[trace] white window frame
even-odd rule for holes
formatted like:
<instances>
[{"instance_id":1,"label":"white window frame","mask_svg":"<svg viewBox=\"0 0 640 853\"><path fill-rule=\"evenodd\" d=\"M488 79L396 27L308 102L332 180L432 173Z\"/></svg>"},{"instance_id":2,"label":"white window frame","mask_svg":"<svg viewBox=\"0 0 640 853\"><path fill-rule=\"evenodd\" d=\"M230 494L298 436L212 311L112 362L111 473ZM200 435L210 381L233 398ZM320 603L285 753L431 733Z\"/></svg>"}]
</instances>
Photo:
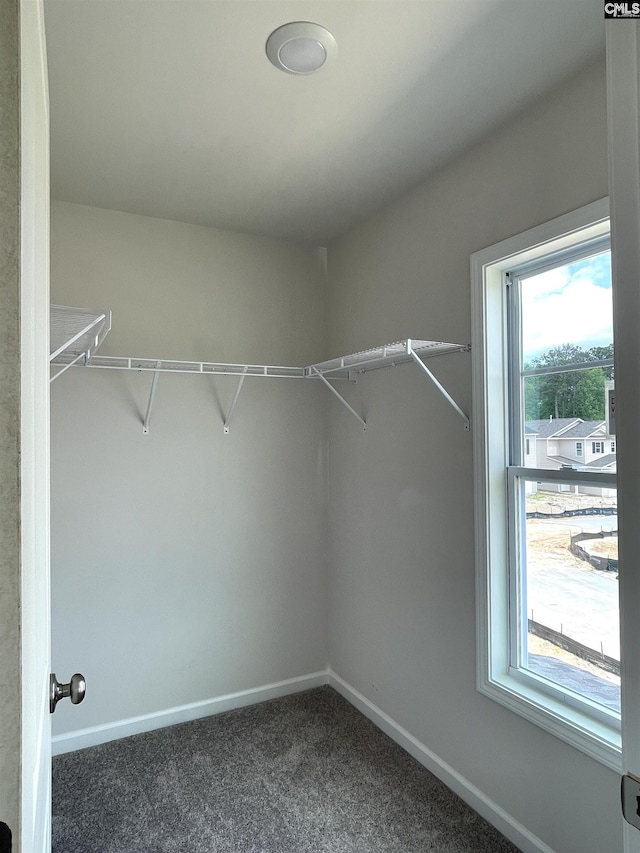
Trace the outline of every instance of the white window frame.
<instances>
[{"instance_id":1,"label":"white window frame","mask_svg":"<svg viewBox=\"0 0 640 853\"><path fill-rule=\"evenodd\" d=\"M592 454L599 454L597 453L603 454L605 453L604 446L604 440L598 441L592 441Z\"/></svg>"},{"instance_id":2,"label":"white window frame","mask_svg":"<svg viewBox=\"0 0 640 853\"><path fill-rule=\"evenodd\" d=\"M550 254L566 250L577 243L607 235L610 229L608 199L603 199L473 254L471 260L473 398L476 547L477 649L477 687L480 692L615 770L621 770L620 723L616 717L590 712L583 700L576 703L563 691L549 692L549 683L537 685L535 676L523 679L511 665L512 640L509 601L508 524L518 522L507 513L509 480L518 475L530 476L532 469L512 470L508 478L509 459L508 366L506 272ZM545 470L538 479L582 482L590 475L586 472Z\"/></svg>"},{"instance_id":3,"label":"white window frame","mask_svg":"<svg viewBox=\"0 0 640 853\"><path fill-rule=\"evenodd\" d=\"M581 441L577 441L576 444L575 453L576 451L576 456L583 456L583 442Z\"/></svg>"}]
</instances>

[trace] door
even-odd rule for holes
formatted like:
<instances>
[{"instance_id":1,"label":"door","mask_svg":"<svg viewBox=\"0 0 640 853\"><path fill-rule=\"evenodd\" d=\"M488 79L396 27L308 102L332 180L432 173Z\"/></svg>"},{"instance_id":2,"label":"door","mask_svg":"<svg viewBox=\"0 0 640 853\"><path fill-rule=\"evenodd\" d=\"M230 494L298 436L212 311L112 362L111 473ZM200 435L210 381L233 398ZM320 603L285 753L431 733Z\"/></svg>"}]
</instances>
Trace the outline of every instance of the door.
<instances>
[{"instance_id":1,"label":"door","mask_svg":"<svg viewBox=\"0 0 640 853\"><path fill-rule=\"evenodd\" d=\"M21 647L18 651L22 673L21 792L21 827L13 833L22 843L13 847L27 853L50 850L51 776L51 737L49 705L50 639L49 552L49 162L48 89L42 0L19 0L20 39L20 269L19 273L20 345L20 550Z\"/></svg>"},{"instance_id":2,"label":"door","mask_svg":"<svg viewBox=\"0 0 640 853\"><path fill-rule=\"evenodd\" d=\"M619 581L621 629L623 773L640 778L640 609L640 448L638 441L640 416L640 137L639 122L640 22L630 19L607 21L607 76L609 184L612 232L612 259L614 290L614 334L616 350L615 368L619 519L619 542L621 569ZM626 853L640 853L640 831L624 823Z\"/></svg>"}]
</instances>

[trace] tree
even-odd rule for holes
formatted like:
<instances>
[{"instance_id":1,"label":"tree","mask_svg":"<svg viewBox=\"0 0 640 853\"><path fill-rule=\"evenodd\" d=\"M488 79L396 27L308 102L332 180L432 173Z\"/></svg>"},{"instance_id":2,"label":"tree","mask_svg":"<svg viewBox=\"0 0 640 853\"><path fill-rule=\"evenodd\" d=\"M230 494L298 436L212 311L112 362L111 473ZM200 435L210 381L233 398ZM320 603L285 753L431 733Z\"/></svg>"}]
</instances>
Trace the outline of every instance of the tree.
<instances>
[{"instance_id":1,"label":"tree","mask_svg":"<svg viewBox=\"0 0 640 853\"><path fill-rule=\"evenodd\" d=\"M529 420L578 417L584 420L605 420L605 400L604 387L605 379L613 377L613 368L609 366L589 368L580 370L545 374L525 378L525 419ZM567 343L551 349L524 365L525 370L546 367L565 365L612 357L613 353L613 344L603 347L595 347L585 350L576 345Z\"/></svg>"},{"instance_id":2,"label":"tree","mask_svg":"<svg viewBox=\"0 0 640 853\"><path fill-rule=\"evenodd\" d=\"M599 360L609 358L613 358L614 354L614 350L613 343L606 346L598 346L592 347L586 351L587 360ZM613 380L614 376L614 367L612 365L601 368L603 369L606 379Z\"/></svg>"}]
</instances>

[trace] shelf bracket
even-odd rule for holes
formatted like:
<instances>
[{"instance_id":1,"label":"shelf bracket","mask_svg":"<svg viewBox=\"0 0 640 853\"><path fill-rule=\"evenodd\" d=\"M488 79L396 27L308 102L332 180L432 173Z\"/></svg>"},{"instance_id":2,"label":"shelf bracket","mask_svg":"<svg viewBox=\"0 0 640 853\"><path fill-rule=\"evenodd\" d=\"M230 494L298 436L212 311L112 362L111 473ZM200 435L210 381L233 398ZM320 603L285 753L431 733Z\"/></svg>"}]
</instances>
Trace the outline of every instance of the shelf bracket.
<instances>
[{"instance_id":1,"label":"shelf bracket","mask_svg":"<svg viewBox=\"0 0 640 853\"><path fill-rule=\"evenodd\" d=\"M149 399L143 425L143 434L149 434L149 427L150 417L157 385L159 374L159 370L161 363L159 360L156 364L156 369L154 373L151 385Z\"/></svg>"},{"instance_id":2,"label":"shelf bracket","mask_svg":"<svg viewBox=\"0 0 640 853\"><path fill-rule=\"evenodd\" d=\"M239 381L237 389L229 410L223 425L223 433L228 435L230 430L229 427L232 416L246 377L248 369L249 367L245 366Z\"/></svg>"},{"instance_id":3,"label":"shelf bracket","mask_svg":"<svg viewBox=\"0 0 640 853\"><path fill-rule=\"evenodd\" d=\"M83 352L78 355L70 362L64 365L63 367L50 377L50 383L51 383L69 369L81 360L84 359L85 366L87 362L87 353Z\"/></svg>"},{"instance_id":4,"label":"shelf bracket","mask_svg":"<svg viewBox=\"0 0 640 853\"><path fill-rule=\"evenodd\" d=\"M463 420L465 430L469 431L470 427L470 422L468 417L431 371L419 357L412 348L412 343L409 338L407 341L407 352L415 362L431 380L437 388L449 403L453 407Z\"/></svg>"},{"instance_id":5,"label":"shelf bracket","mask_svg":"<svg viewBox=\"0 0 640 853\"><path fill-rule=\"evenodd\" d=\"M364 430L366 430L366 423L353 408L325 377L314 365L310 368L313 372L326 386L354 416L361 424Z\"/></svg>"}]
</instances>

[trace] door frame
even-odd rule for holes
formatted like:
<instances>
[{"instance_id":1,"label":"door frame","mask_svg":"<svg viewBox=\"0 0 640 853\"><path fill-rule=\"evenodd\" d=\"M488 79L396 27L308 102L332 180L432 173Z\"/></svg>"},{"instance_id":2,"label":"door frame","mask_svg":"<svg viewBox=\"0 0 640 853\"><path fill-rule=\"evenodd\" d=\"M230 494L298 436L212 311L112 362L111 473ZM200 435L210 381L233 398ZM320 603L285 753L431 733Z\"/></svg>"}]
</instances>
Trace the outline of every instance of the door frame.
<instances>
[{"instance_id":1,"label":"door frame","mask_svg":"<svg viewBox=\"0 0 640 853\"><path fill-rule=\"evenodd\" d=\"M43 0L20 0L20 197L21 201L20 280L20 362L21 380L20 413L21 563L22 771L21 814L21 849L48 852L51 844L51 726L49 709L50 641L50 527L49 487L50 475L49 442L49 251L50 229L49 132L48 82Z\"/></svg>"},{"instance_id":2,"label":"door frame","mask_svg":"<svg viewBox=\"0 0 640 853\"><path fill-rule=\"evenodd\" d=\"M20 686L17 691L8 691L0 706L0 819L9 826L15 839L19 831L20 809L20 736L21 665L20 656L20 512L19 501L20 353L16 346L6 345L0 349L0 392L2 399L0 414L0 537L2 544L0 551L0 683ZM19 2L15 1L0 5L0 53L2 57L0 88L0 112L3 132L0 141L0 181L3 191L0 195L0 341L10 341L19 339L20 233L20 27Z\"/></svg>"},{"instance_id":3,"label":"door frame","mask_svg":"<svg viewBox=\"0 0 640 853\"><path fill-rule=\"evenodd\" d=\"M640 777L640 655L636 654L640 646L640 527L637 521L640 508L640 447L638 443L638 425L640 418L640 105L639 97L640 51L640 21L628 20L606 21L608 144L608 158L612 245L616 393L619 401L616 407L616 425L619 546L621 569L619 580L621 639L622 709L622 771ZM624 853L640 853L640 832L624 822Z\"/></svg>"}]
</instances>

